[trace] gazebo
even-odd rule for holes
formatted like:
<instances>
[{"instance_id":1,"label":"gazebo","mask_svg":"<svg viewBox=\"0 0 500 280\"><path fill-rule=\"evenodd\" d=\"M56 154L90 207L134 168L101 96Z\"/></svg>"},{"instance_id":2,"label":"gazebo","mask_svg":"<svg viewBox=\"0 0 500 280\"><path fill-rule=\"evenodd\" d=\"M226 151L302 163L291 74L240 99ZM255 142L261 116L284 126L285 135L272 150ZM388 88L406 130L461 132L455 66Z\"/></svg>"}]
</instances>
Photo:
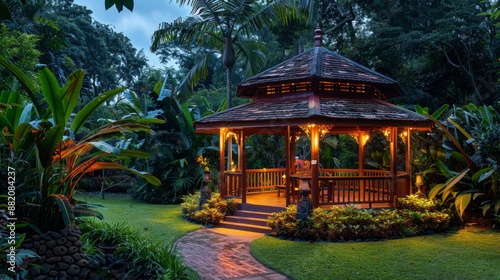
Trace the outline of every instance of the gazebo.
<instances>
[{"instance_id":1,"label":"gazebo","mask_svg":"<svg viewBox=\"0 0 500 280\"><path fill-rule=\"evenodd\" d=\"M387 102L387 98L401 97L405 94L396 81L323 47L321 29L316 28L313 48L248 79L238 84L236 93L238 97L252 98L250 102L195 121L196 133L220 134L220 177L221 197L238 197L246 204L248 191L278 188L278 196L284 191L284 207L299 200L298 192L302 188L309 188L313 206L354 203L371 207L376 204L393 205L398 197L402 197L412 193L410 139L411 132L431 129L432 123L426 117ZM246 168L245 139L252 134L265 134L284 135L286 142L286 165L282 168L252 170ZM358 141L359 167L354 169L321 168L319 160L319 143L324 136L348 133ZM390 164L389 170L366 169L364 161L364 145L369 134L374 131L381 131L389 140ZM296 139L300 136L306 136L311 140L310 168L295 170ZM398 136L406 144L405 170L397 170ZM237 164L233 163L232 145L234 140L238 145Z\"/></svg>"}]
</instances>

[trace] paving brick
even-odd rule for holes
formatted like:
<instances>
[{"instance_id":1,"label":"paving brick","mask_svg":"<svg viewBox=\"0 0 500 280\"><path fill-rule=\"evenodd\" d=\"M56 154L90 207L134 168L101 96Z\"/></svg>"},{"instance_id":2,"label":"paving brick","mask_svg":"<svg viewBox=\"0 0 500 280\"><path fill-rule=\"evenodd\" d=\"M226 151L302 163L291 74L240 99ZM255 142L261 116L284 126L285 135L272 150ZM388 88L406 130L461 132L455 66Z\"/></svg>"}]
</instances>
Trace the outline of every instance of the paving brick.
<instances>
[{"instance_id":1,"label":"paving brick","mask_svg":"<svg viewBox=\"0 0 500 280\"><path fill-rule=\"evenodd\" d=\"M180 253L184 259L184 263L197 272L202 280L235 279L264 280L268 279L275 280L284 280L288 278L274 271L259 263L250 253L250 245L253 240L263 235L249 232L232 230L212 229L200 229L184 236L177 241L176 245Z\"/></svg>"}]
</instances>

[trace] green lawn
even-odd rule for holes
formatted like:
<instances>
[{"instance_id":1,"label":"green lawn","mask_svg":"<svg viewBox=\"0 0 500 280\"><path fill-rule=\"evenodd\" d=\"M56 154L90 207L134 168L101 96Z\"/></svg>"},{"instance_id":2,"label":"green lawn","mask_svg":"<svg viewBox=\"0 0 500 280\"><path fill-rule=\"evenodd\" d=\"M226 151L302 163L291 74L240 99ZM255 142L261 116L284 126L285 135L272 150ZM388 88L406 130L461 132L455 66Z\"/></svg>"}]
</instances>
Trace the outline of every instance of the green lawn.
<instances>
[{"instance_id":1,"label":"green lawn","mask_svg":"<svg viewBox=\"0 0 500 280\"><path fill-rule=\"evenodd\" d=\"M181 218L181 209L179 205L170 205L148 204L132 200L128 195L116 194L106 194L104 200L97 197L96 193L79 193L74 198L103 206L107 209L99 211L104 215L104 220L111 223L122 222L126 222L130 225L144 232L145 236L149 238L152 243L164 242L169 244L173 244L180 237L194 230L203 227L186 221Z\"/></svg>"},{"instance_id":2,"label":"green lawn","mask_svg":"<svg viewBox=\"0 0 500 280\"><path fill-rule=\"evenodd\" d=\"M333 243L320 242L316 243L289 241L267 236L257 239L252 245L252 254L261 262L293 279L465 279L470 280L485 279L500 279L500 232L482 228L468 227L452 233L392 240L379 242L355 242Z\"/></svg>"}]
</instances>

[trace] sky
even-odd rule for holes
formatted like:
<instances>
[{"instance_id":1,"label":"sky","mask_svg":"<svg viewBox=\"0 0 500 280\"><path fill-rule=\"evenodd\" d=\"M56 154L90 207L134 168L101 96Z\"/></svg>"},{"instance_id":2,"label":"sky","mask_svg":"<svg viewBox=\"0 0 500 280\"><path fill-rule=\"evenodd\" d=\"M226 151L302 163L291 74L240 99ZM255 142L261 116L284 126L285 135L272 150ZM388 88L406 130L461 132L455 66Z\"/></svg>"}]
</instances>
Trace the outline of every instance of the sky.
<instances>
[{"instance_id":1,"label":"sky","mask_svg":"<svg viewBox=\"0 0 500 280\"><path fill-rule=\"evenodd\" d=\"M162 68L166 66L160 63L158 57L149 51L150 45L150 39L153 32L157 30L161 22L171 22L180 17L184 18L190 14L191 7L187 6L180 7L174 0L145 0L135 0L133 12L131 12L125 8L119 13L115 6L105 11L104 0L74 0L74 4L84 6L93 11L93 18L100 23L107 24L114 26L116 32L121 32L130 39L134 47L138 50L143 49L148 61L149 65L156 68Z\"/></svg>"}]
</instances>

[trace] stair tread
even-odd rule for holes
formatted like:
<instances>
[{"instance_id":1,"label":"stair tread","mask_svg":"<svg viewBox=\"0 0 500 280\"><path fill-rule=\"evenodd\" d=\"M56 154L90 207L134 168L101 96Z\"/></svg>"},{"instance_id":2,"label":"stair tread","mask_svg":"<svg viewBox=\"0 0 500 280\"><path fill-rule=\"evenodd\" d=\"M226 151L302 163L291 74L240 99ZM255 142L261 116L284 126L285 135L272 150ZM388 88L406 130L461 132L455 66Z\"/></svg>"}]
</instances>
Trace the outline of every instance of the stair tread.
<instances>
[{"instance_id":1,"label":"stair tread","mask_svg":"<svg viewBox=\"0 0 500 280\"><path fill-rule=\"evenodd\" d=\"M260 217L268 217L272 215L271 213L263 212L259 212L243 210L236 210L233 214L232 216L242 216L253 217L251 216Z\"/></svg>"},{"instance_id":2,"label":"stair tread","mask_svg":"<svg viewBox=\"0 0 500 280\"><path fill-rule=\"evenodd\" d=\"M251 220L258 221L267 221L267 218L250 217L243 216L231 215L230 216L226 216L225 218L234 219Z\"/></svg>"},{"instance_id":3,"label":"stair tread","mask_svg":"<svg viewBox=\"0 0 500 280\"><path fill-rule=\"evenodd\" d=\"M261 229L272 230L267 226L263 226L251 224L245 224L224 220L219 223L219 226L229 225L233 225L243 227L254 228Z\"/></svg>"}]
</instances>

